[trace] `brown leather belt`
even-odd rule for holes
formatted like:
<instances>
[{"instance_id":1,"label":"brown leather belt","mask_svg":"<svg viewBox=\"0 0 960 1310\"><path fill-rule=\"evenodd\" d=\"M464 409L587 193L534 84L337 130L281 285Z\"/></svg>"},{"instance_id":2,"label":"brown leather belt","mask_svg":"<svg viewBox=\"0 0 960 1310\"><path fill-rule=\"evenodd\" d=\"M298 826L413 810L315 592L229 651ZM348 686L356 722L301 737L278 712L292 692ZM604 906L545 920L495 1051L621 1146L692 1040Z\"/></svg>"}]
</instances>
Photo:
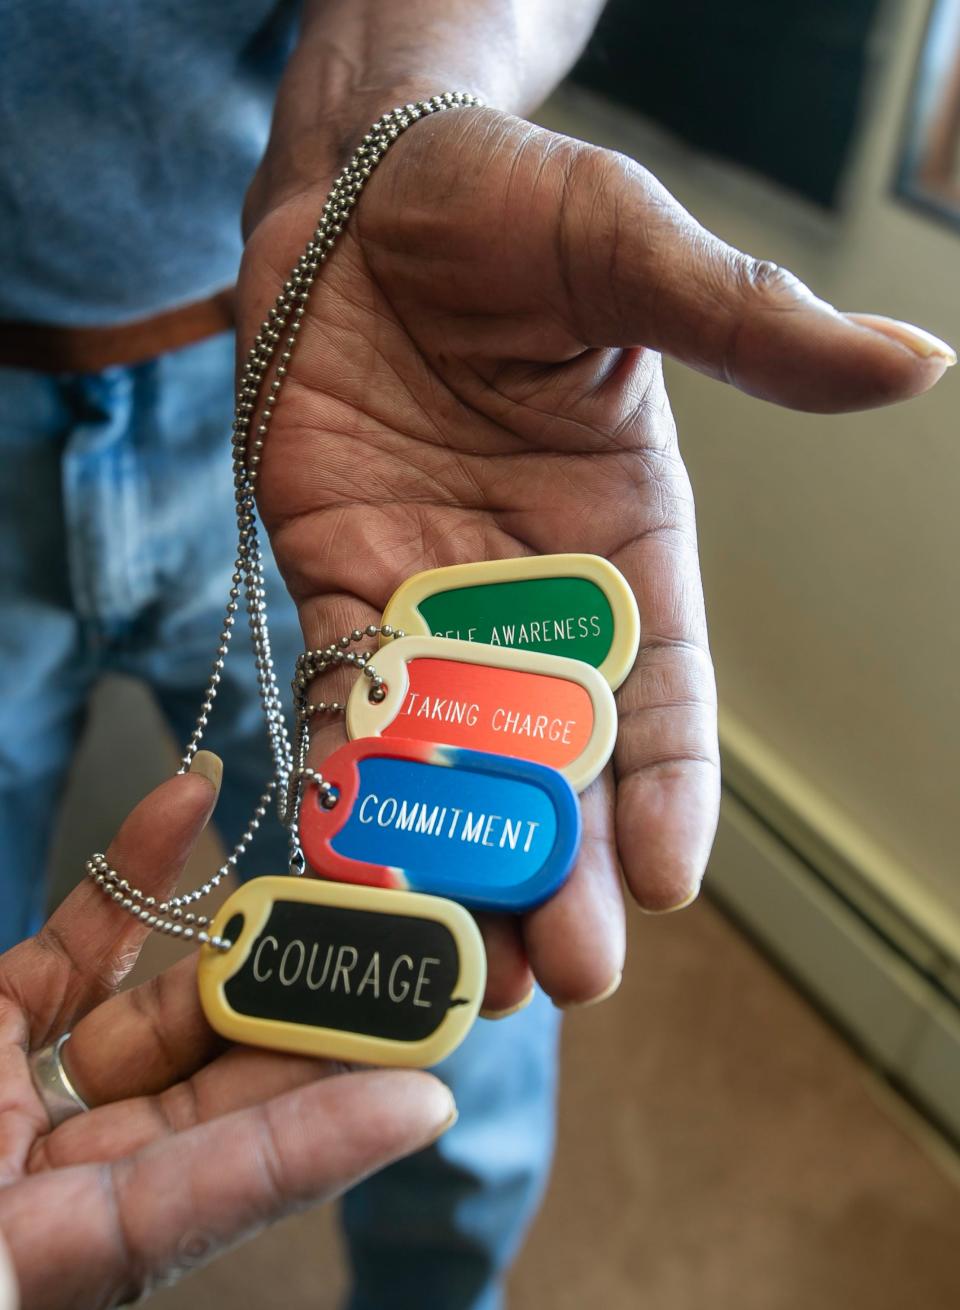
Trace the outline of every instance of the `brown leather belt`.
<instances>
[{"instance_id":1,"label":"brown leather belt","mask_svg":"<svg viewBox=\"0 0 960 1310\"><path fill-rule=\"evenodd\" d=\"M143 319L112 326L68 327L0 320L0 366L23 368L49 373L94 373L109 367L133 365L231 329L234 325L234 288L229 288L200 301L190 303Z\"/></svg>"}]
</instances>

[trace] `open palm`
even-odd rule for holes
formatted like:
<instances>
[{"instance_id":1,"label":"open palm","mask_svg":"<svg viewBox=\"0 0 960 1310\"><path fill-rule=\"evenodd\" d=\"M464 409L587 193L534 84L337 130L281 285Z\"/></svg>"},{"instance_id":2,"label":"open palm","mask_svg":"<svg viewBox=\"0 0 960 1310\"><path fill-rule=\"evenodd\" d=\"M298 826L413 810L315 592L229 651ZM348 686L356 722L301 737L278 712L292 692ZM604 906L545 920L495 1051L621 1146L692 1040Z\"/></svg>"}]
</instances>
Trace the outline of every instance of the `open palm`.
<instances>
[{"instance_id":1,"label":"open palm","mask_svg":"<svg viewBox=\"0 0 960 1310\"><path fill-rule=\"evenodd\" d=\"M149 983L119 995L115 990L136 960L147 930L86 881L36 936L0 958L0 1239L9 1246L24 1305L33 1310L94 1310L128 1301L154 1285L205 1263L223 1248L297 1207L337 1193L375 1169L433 1139L450 1113L450 1097L431 1076L408 1072L343 1073L327 1063L224 1045L202 1018L197 995L195 953ZM214 803L213 787L195 774L164 783L133 812L107 854L112 865L157 899L169 894ZM64 1055L70 1076L92 1109L53 1127L32 1082L27 1055L74 1027Z\"/></svg>"},{"instance_id":2,"label":"open palm","mask_svg":"<svg viewBox=\"0 0 960 1310\"><path fill-rule=\"evenodd\" d=\"M488 109L445 114L416 125L387 153L314 290L263 457L259 504L282 572L299 608L306 641L313 647L376 619L399 582L422 568L531 553L594 552L624 572L638 599L643 636L636 669L617 694L621 727L613 765L583 796L584 843L577 869L558 896L523 919L485 921L490 959L489 1008L505 1008L521 1000L534 975L561 1004L593 999L616 983L624 949L621 871L639 904L654 911L674 907L695 896L712 841L719 798L714 682L703 614L693 504L661 375L660 350L766 399L816 410L844 410L902 398L931 386L946 366L832 310L783 271L741 255L704 231L648 173L631 162ZM259 219L247 247L240 287L240 348L247 344L316 222L327 183L287 196ZM316 734L315 762L342 740L342 727L327 725Z\"/></svg>"}]
</instances>

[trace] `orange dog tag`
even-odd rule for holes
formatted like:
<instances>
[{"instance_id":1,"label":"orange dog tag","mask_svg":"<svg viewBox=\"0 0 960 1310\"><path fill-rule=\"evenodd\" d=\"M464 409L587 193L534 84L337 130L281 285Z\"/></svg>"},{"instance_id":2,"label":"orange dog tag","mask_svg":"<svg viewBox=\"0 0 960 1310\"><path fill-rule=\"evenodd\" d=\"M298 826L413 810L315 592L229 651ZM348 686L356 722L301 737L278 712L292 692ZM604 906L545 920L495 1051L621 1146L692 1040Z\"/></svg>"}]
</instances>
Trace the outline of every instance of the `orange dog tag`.
<instances>
[{"instance_id":1,"label":"orange dog tag","mask_svg":"<svg viewBox=\"0 0 960 1310\"><path fill-rule=\"evenodd\" d=\"M600 772L611 755L616 735L616 710L610 686L598 671L578 660L443 638L418 636L398 639L378 652L374 665L384 681L385 699L374 702L367 681L357 682L347 702L347 729L350 737L393 736L512 756L547 765L563 773L575 790L583 790Z\"/></svg>"}]
</instances>

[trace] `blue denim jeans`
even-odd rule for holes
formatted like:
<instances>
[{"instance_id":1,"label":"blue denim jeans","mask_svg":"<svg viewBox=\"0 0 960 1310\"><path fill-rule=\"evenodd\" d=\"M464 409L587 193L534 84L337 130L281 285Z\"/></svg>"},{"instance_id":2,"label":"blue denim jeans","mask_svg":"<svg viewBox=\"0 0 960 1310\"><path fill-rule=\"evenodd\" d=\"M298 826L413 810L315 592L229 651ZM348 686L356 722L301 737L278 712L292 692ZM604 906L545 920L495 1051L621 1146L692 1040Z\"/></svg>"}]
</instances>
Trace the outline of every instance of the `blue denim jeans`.
<instances>
[{"instance_id":1,"label":"blue denim jeans","mask_svg":"<svg viewBox=\"0 0 960 1310\"><path fill-rule=\"evenodd\" d=\"M221 336L132 368L57 377L0 368L0 824L0 950L30 932L43 915L45 866L50 835L49 797L59 794L93 685L107 670L133 675L148 684L181 742L192 727L215 647L235 549L229 430L232 407L233 339ZM460 1122L437 1145L365 1182L347 1197L342 1210L355 1279L350 1310L494 1310L501 1302L500 1282L542 1193L552 1151L558 1018L540 994L525 1012L497 1024L480 1020L462 1047L437 1070L453 1089L460 1108ZM270 767L244 631L239 630L204 742L226 761L216 820L225 841L231 844L243 829ZM295 612L270 559L267 574L273 649L282 687L302 644ZM285 870L285 838L278 825L265 825L245 860L244 877Z\"/></svg>"}]
</instances>

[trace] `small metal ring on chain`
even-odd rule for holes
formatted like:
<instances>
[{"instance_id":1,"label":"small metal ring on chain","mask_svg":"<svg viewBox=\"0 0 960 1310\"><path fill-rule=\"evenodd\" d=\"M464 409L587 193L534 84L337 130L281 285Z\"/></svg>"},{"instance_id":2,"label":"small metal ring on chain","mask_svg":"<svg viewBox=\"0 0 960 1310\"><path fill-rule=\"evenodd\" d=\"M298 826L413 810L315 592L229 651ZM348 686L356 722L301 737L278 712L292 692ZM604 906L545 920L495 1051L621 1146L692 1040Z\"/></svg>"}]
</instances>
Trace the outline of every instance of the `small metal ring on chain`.
<instances>
[{"instance_id":1,"label":"small metal ring on chain","mask_svg":"<svg viewBox=\"0 0 960 1310\"><path fill-rule=\"evenodd\" d=\"M290 836L290 873L301 874L305 867L299 836L299 819L304 782L312 782L320 793L320 803L324 808L333 809L337 798L332 786L321 774L307 765L310 720L318 713L342 713L346 706L338 701L313 703L309 702L309 690L316 678L331 670L345 666L358 669L371 683L370 696L382 700L385 694L383 680L370 662L371 652L354 652L349 649L351 645L379 635L389 639L403 638L404 632L389 625L368 624L363 630L357 628L326 647L305 651L298 658L292 686L295 720L293 739L293 764L289 775L286 802L287 825Z\"/></svg>"},{"instance_id":2,"label":"small metal ring on chain","mask_svg":"<svg viewBox=\"0 0 960 1310\"><path fill-rule=\"evenodd\" d=\"M323 651L305 652L298 661L294 687L296 720L291 744L278 687L270 645L263 560L257 529L255 493L264 445L305 315L311 288L347 222L367 181L392 144L419 119L453 108L481 107L482 99L467 92L449 92L387 111L374 123L335 180L313 234L250 347L238 384L233 431L233 473L238 535L237 551L217 651L198 717L177 772L187 772L201 742L216 699L243 592L253 648L259 694L274 763L274 778L267 784L251 820L227 861L199 890L159 903L137 891L98 854L86 863L89 876L124 909L155 930L225 950L232 944L208 933L205 916L183 915L183 907L210 893L236 865L258 828L273 797L279 819L290 835L290 873L303 873L305 865L299 838L299 812L305 780L316 784L326 807L336 803L335 793L321 774L305 765L311 715L344 707L338 702L308 707L306 694L310 681L330 667L354 664L371 682L371 696L383 698L383 684L366 655L345 650L365 636L403 636L386 625L357 629ZM300 675L308 676L302 688L302 707L296 703Z\"/></svg>"}]
</instances>

